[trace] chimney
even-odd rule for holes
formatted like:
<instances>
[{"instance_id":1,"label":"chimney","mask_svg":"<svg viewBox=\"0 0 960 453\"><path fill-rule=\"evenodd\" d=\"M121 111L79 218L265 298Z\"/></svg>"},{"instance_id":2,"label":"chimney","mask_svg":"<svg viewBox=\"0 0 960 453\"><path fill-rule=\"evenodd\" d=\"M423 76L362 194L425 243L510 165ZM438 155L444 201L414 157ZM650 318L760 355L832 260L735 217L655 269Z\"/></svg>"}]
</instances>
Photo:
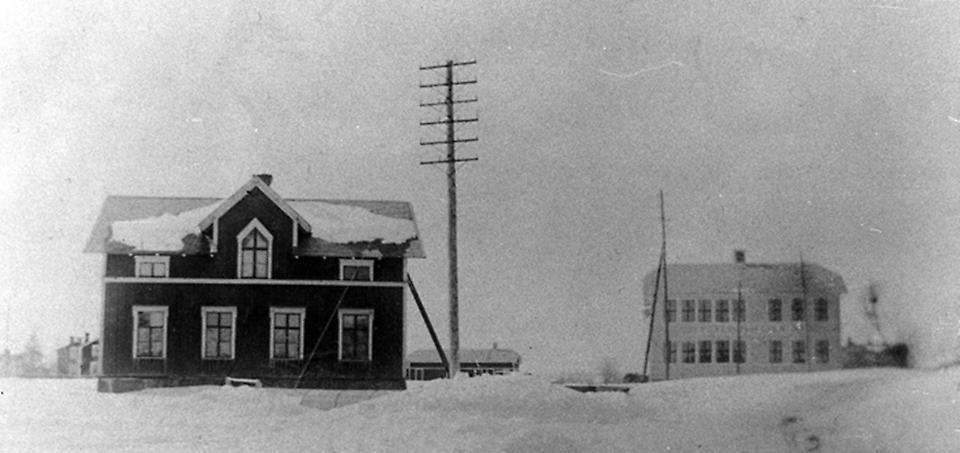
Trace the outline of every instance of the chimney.
<instances>
[{"instance_id":1,"label":"chimney","mask_svg":"<svg viewBox=\"0 0 960 453\"><path fill-rule=\"evenodd\" d=\"M260 179L268 186L270 186L273 178L271 174L256 174L253 176Z\"/></svg>"},{"instance_id":2,"label":"chimney","mask_svg":"<svg viewBox=\"0 0 960 453\"><path fill-rule=\"evenodd\" d=\"M735 263L740 264L744 264L745 262L745 251L743 250L735 250L734 253Z\"/></svg>"}]
</instances>

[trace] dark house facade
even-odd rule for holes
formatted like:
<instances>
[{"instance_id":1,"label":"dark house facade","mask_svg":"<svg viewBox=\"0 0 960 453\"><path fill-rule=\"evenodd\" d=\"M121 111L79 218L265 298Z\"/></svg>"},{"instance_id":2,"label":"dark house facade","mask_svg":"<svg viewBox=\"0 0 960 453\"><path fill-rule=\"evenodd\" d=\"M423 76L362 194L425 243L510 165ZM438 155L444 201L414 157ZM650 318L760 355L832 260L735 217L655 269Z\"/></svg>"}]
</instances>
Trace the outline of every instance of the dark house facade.
<instances>
[{"instance_id":1,"label":"dark house facade","mask_svg":"<svg viewBox=\"0 0 960 453\"><path fill-rule=\"evenodd\" d=\"M472 377L480 375L503 375L519 371L521 356L513 350L497 348L496 343L492 349L466 349L460 350L460 372ZM407 358L406 377L410 380L430 380L447 377L447 372L436 350L418 350L411 353Z\"/></svg>"},{"instance_id":2,"label":"dark house facade","mask_svg":"<svg viewBox=\"0 0 960 453\"><path fill-rule=\"evenodd\" d=\"M284 199L270 187L270 175L256 175L227 199L200 198L108 197L85 251L105 254L104 291L100 391L121 391L157 386L223 383L226 377L256 379L269 386L353 389L403 389L404 279L407 258L424 258L412 207L408 202L301 199Z\"/></svg>"}]
</instances>

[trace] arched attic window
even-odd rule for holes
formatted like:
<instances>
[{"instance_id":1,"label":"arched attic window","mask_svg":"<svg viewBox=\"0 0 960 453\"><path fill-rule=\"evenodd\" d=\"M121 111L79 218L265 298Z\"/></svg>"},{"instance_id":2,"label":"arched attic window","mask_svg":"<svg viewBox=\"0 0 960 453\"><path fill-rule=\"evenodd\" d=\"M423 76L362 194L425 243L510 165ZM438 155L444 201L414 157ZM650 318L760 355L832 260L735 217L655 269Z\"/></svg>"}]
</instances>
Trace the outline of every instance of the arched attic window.
<instances>
[{"instance_id":1,"label":"arched attic window","mask_svg":"<svg viewBox=\"0 0 960 453\"><path fill-rule=\"evenodd\" d=\"M269 279L272 275L272 268L271 264L273 236L259 220L253 219L237 236L238 247L237 266L238 278L245 279Z\"/></svg>"}]
</instances>

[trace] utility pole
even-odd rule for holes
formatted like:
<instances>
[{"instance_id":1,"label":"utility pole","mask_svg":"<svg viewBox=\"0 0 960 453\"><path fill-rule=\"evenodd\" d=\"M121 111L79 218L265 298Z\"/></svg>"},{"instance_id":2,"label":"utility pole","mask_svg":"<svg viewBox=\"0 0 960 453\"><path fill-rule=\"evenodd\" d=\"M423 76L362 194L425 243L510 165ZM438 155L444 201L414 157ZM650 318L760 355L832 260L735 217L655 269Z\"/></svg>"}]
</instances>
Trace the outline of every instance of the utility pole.
<instances>
[{"instance_id":1,"label":"utility pole","mask_svg":"<svg viewBox=\"0 0 960 453\"><path fill-rule=\"evenodd\" d=\"M420 88L432 89L442 87L446 89L446 95L444 101L421 103L421 107L445 106L445 119L433 121L421 121L420 126L446 125L446 139L438 141L421 141L421 146L446 145L447 154L444 159L421 162L421 165L447 164L448 195L448 239L449 261L449 306L450 338L448 378L454 378L459 369L459 319L458 296L457 252L456 167L457 162L475 161L479 158L456 158L455 148L457 143L476 142L479 138L456 138L455 124L476 122L479 118L456 118L454 111L454 105L476 102L477 98L467 99L455 99L454 94L454 87L459 85L476 84L476 80L454 81L454 67L477 64L475 60L460 62L449 60L445 64L419 67L421 71L445 70L445 81L440 83L421 84Z\"/></svg>"},{"instance_id":2,"label":"utility pole","mask_svg":"<svg viewBox=\"0 0 960 453\"><path fill-rule=\"evenodd\" d=\"M661 189L659 193L660 201L661 227L662 238L661 261L664 290L663 295L664 301L664 331L665 341L664 345L665 351L665 380L669 380L670 376L670 352L669 319L667 319L668 291L667 276L667 259L665 218L664 197L663 191ZM674 307L675 313L675 317L678 307Z\"/></svg>"}]
</instances>

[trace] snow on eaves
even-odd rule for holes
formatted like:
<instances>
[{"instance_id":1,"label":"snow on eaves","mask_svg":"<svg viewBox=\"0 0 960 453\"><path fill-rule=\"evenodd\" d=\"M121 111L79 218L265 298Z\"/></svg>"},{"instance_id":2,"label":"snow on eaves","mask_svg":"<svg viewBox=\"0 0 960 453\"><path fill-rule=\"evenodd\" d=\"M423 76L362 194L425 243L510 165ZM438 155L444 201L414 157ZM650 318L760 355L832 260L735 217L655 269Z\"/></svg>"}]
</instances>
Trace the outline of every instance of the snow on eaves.
<instances>
[{"instance_id":1,"label":"snow on eaves","mask_svg":"<svg viewBox=\"0 0 960 453\"><path fill-rule=\"evenodd\" d=\"M132 247L137 251L162 252L178 252L183 250L183 238L193 234L198 236L201 232L199 226L200 221L215 210L219 206L220 202L176 214L166 213L158 216L141 219L118 221L112 223L110 240Z\"/></svg>"},{"instance_id":2,"label":"snow on eaves","mask_svg":"<svg viewBox=\"0 0 960 453\"><path fill-rule=\"evenodd\" d=\"M360 207L314 201L289 201L290 206L308 221L312 228L312 236L329 242L345 244L353 243L374 242L378 241L389 244L401 244L417 237L417 230L413 220L386 216L376 214Z\"/></svg>"}]
</instances>

